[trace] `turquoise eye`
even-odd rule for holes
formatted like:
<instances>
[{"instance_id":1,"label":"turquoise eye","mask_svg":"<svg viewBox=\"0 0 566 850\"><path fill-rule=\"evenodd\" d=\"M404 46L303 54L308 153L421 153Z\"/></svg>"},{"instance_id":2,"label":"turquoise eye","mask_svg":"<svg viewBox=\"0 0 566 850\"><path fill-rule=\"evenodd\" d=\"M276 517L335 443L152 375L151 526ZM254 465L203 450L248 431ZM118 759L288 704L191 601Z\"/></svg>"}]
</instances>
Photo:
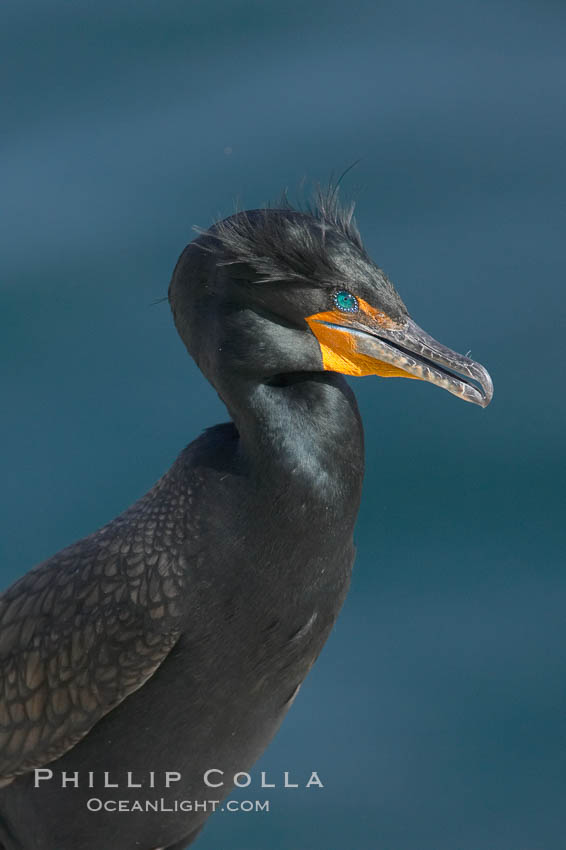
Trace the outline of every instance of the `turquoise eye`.
<instances>
[{"instance_id":1,"label":"turquoise eye","mask_svg":"<svg viewBox=\"0 0 566 850\"><path fill-rule=\"evenodd\" d=\"M336 306L340 311L348 313L354 313L358 312L359 306L356 297L351 293L345 290L340 290L334 294L333 299Z\"/></svg>"}]
</instances>

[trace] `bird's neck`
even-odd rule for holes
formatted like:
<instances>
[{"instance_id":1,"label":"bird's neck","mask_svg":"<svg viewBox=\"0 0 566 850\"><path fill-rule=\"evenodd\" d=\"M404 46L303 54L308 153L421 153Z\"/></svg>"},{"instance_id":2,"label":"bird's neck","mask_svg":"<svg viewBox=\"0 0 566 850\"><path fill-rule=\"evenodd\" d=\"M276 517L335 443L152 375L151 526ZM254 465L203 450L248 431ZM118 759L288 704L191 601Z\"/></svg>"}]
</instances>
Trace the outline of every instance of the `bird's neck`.
<instances>
[{"instance_id":1,"label":"bird's neck","mask_svg":"<svg viewBox=\"0 0 566 850\"><path fill-rule=\"evenodd\" d=\"M240 437L240 449L244 458L265 482L271 477L276 486L289 488L295 495L302 491L306 498L316 496L339 505L347 505L356 515L359 504L364 464L363 429L355 397L342 375L327 373L301 373L280 376L269 382L233 384L222 395L232 416Z\"/></svg>"}]
</instances>

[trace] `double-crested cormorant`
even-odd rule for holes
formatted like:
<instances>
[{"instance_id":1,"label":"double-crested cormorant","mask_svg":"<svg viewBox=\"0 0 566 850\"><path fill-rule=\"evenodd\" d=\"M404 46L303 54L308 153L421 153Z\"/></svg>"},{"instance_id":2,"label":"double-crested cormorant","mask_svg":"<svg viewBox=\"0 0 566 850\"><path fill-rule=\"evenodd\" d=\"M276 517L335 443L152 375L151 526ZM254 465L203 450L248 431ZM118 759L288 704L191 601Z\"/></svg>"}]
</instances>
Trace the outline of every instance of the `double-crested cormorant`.
<instances>
[{"instance_id":1,"label":"double-crested cormorant","mask_svg":"<svg viewBox=\"0 0 566 850\"><path fill-rule=\"evenodd\" d=\"M485 368L437 343L414 323L393 285L365 252L350 210L339 208L335 191L320 195L315 207L299 211L288 206L240 212L202 232L182 253L171 279L169 298L177 329L187 348L228 409L232 421L209 429L182 452L171 468L146 495L108 525L42 562L0 596L0 843L3 850L179 850L191 842L211 811L105 811L106 800L200 801L220 798L231 790L233 775L250 768L275 734L298 689L321 650L346 596L354 557L353 536L363 477L363 431L355 399L343 375L399 376L426 380L485 408L492 396L492 383ZM212 789L202 779L208 769L223 770L224 786Z\"/></svg>"}]
</instances>

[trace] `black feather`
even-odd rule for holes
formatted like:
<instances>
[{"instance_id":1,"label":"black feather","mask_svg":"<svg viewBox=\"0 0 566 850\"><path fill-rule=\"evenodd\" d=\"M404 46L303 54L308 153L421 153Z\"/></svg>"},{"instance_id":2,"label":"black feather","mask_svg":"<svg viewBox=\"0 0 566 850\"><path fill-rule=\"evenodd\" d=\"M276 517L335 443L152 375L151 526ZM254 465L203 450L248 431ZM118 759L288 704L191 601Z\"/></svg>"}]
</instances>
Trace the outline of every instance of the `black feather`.
<instances>
[{"instance_id":1,"label":"black feather","mask_svg":"<svg viewBox=\"0 0 566 850\"><path fill-rule=\"evenodd\" d=\"M291 205L285 191L276 205L249 211L241 211L223 220L218 221L208 230L194 228L200 233L215 240L212 244L206 239L199 244L205 250L217 253L219 241L223 250L218 265L243 265L254 272L257 283L291 280L335 279L340 274L333 260L335 253L331 249L333 244L343 246L347 242L353 252L366 256L354 216L354 203L342 207L338 198L338 183L331 184L327 188L317 187L313 200L305 205Z\"/></svg>"}]
</instances>

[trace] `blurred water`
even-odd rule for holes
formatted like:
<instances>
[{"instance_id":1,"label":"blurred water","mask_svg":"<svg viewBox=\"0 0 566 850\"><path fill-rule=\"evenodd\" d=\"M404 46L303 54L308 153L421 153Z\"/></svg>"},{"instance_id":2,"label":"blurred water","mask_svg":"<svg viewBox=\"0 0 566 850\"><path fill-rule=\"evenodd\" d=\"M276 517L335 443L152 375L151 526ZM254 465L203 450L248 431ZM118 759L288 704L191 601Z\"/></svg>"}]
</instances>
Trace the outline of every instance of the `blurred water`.
<instances>
[{"instance_id":1,"label":"blurred water","mask_svg":"<svg viewBox=\"0 0 566 850\"><path fill-rule=\"evenodd\" d=\"M51 2L4 0L0 43L4 88L1 151L1 345L3 482L0 564L4 586L39 560L105 522L143 493L201 429L226 415L177 340L166 306L151 303L165 293L172 268L195 223L202 225L240 205L254 207L308 178L324 180L361 156L345 187L358 198L358 221L368 249L394 280L415 319L441 341L486 363L495 380L495 401L483 412L423 383L370 379L354 382L366 426L368 471L357 534L358 558L352 590L339 625L262 765L270 773L320 771L326 788L272 793L271 814L214 816L197 846L235 850L557 850L564 846L564 459L564 76L565 6L554 2L324 2L272 4L242 0Z\"/></svg>"}]
</instances>

